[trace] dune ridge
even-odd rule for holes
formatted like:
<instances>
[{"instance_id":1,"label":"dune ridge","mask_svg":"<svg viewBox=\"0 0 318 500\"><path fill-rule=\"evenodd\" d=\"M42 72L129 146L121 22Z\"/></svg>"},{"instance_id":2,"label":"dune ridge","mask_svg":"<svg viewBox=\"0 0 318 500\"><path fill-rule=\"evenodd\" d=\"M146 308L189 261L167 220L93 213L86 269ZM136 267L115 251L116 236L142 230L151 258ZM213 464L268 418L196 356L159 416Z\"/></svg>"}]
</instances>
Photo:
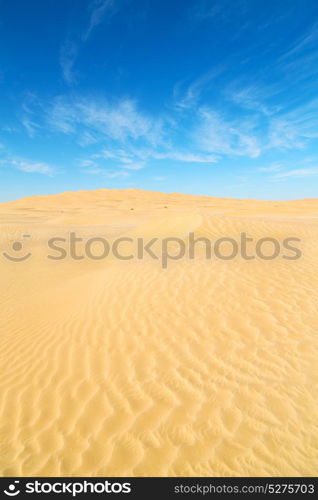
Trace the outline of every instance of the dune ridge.
<instances>
[{"instance_id":1,"label":"dune ridge","mask_svg":"<svg viewBox=\"0 0 318 500\"><path fill-rule=\"evenodd\" d=\"M5 476L315 476L318 468L317 339L318 279L318 199L283 202L225 199L203 196L146 192L139 190L101 190L46 196L37 196L0 204L0 253L1 383L0 472ZM230 260L204 259L204 250L199 249L196 259L171 262L165 271L152 259L121 261L111 258L100 261L67 259L55 261L46 259L48 239L53 236L66 236L73 230L84 239L102 235L110 240L127 235L151 237L183 237L192 230L197 237L217 238L226 237L237 238L244 231L255 239L270 237L280 240L293 236L301 240L302 257L297 260L245 260L239 257ZM24 262L12 262L3 256L3 251L21 255L11 249L15 241L21 241L33 256ZM32 237L24 241L24 234Z\"/></svg>"}]
</instances>

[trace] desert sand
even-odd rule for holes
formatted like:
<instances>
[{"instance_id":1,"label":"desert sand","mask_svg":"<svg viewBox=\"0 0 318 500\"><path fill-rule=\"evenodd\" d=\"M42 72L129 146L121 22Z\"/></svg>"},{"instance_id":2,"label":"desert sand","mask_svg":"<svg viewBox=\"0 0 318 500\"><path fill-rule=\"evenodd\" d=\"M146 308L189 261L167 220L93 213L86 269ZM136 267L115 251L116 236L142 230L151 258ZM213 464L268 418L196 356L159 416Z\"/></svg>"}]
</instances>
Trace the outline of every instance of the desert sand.
<instances>
[{"instance_id":1,"label":"desert sand","mask_svg":"<svg viewBox=\"0 0 318 500\"><path fill-rule=\"evenodd\" d=\"M3 476L315 476L318 469L318 369L318 199L279 202L240 200L129 190L101 190L89 192L71 192L48 196L37 196L0 204L0 251L1 398L0 402L1 432L0 470ZM302 254L300 259L245 260L239 256L230 260L206 259L202 247L193 261L187 258L169 262L167 269L162 269L159 261L150 258L119 260L111 256L102 260L48 259L47 240L54 236L64 237L74 232L85 239L100 236L113 240L119 237L184 237L192 231L199 237L214 239L225 237L237 238L241 231L256 239L298 237ZM2 253L17 257L31 252L32 256L21 262L12 262ZM13 246L16 241L23 243L23 248Z\"/></svg>"}]
</instances>

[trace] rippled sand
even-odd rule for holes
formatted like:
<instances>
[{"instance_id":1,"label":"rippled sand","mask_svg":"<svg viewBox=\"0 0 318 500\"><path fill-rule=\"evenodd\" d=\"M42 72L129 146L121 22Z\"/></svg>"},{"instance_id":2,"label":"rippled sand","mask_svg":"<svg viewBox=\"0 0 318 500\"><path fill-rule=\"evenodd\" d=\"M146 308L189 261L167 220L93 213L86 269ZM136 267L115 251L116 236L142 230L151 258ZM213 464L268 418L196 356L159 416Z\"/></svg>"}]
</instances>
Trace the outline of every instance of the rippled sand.
<instances>
[{"instance_id":1,"label":"rippled sand","mask_svg":"<svg viewBox=\"0 0 318 500\"><path fill-rule=\"evenodd\" d=\"M261 202L126 190L104 190L28 198L0 205L0 260L1 398L1 446L0 467L2 475L52 476L315 476L318 469L317 349L318 345L318 200L302 200L290 202ZM183 237L190 232L215 240L224 236L237 239L242 231L255 239L297 237L301 239L302 258L293 261L280 258L271 261L234 259L229 261L204 258L204 248L199 249L196 258L169 262L168 269L161 269L160 262L151 259L120 261L111 257L101 261L66 259L62 261L47 260L47 240L53 236L67 237L71 230L84 238L102 236L112 240L118 236ZM30 259L19 263L8 260L2 251L16 257L32 252ZM15 240L24 243L22 251L11 247Z\"/></svg>"}]
</instances>

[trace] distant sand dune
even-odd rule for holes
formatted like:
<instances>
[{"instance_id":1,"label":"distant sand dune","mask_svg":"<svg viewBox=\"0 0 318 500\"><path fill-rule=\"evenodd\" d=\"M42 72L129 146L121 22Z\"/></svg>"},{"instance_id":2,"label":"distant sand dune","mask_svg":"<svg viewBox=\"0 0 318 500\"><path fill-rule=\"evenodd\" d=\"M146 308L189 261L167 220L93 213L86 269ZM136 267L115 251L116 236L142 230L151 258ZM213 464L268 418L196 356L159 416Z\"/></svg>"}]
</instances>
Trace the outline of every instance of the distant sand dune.
<instances>
[{"instance_id":1,"label":"distant sand dune","mask_svg":"<svg viewBox=\"0 0 318 500\"><path fill-rule=\"evenodd\" d=\"M0 402L1 428L0 471L5 476L315 476L318 469L317 319L318 297L318 200L299 200L291 202L264 202L145 192L137 190L101 190L30 198L0 205L0 307L2 352L0 378L2 396ZM168 270L162 270L159 262L150 259L119 261L112 257L101 261L54 261L46 259L48 238L58 235L67 236L71 230L86 238L101 235L112 240L118 236L141 237L185 237L190 232L213 239L223 236L237 238L244 231L254 238L273 237L281 240L290 236L301 238L302 259L296 260L205 260L203 246L193 261L186 259L169 263ZM32 258L22 263L10 262L1 254L26 233L33 237L25 242L25 251L32 251Z\"/></svg>"}]
</instances>

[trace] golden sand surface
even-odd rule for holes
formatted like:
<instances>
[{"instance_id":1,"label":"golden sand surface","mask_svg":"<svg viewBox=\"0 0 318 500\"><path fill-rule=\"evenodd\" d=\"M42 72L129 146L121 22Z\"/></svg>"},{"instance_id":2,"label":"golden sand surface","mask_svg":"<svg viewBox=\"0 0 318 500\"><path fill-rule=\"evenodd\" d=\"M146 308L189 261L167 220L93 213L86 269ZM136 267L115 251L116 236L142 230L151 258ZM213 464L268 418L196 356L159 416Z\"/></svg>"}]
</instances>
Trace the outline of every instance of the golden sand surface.
<instances>
[{"instance_id":1,"label":"golden sand surface","mask_svg":"<svg viewBox=\"0 0 318 500\"><path fill-rule=\"evenodd\" d=\"M318 304L318 199L277 202L240 200L129 190L103 190L63 193L59 195L31 197L0 205L0 261L1 397L0 404L1 430L0 471L6 476L315 476L318 469L318 408L317 404ZM216 258L206 259L203 246L194 259L171 260L165 270L158 261L148 257L122 261L111 256L102 260L48 259L47 241L54 236L67 237L72 231L84 238L102 236L112 241L119 237L184 237L190 232L214 240L224 237L237 239L243 231L255 239L271 237L281 241L289 237L299 237L302 255L300 259L246 260L239 256L230 260ZM3 252L16 257L31 252L31 257L17 264L4 256ZM15 241L23 242L23 248L13 247Z\"/></svg>"}]
</instances>

